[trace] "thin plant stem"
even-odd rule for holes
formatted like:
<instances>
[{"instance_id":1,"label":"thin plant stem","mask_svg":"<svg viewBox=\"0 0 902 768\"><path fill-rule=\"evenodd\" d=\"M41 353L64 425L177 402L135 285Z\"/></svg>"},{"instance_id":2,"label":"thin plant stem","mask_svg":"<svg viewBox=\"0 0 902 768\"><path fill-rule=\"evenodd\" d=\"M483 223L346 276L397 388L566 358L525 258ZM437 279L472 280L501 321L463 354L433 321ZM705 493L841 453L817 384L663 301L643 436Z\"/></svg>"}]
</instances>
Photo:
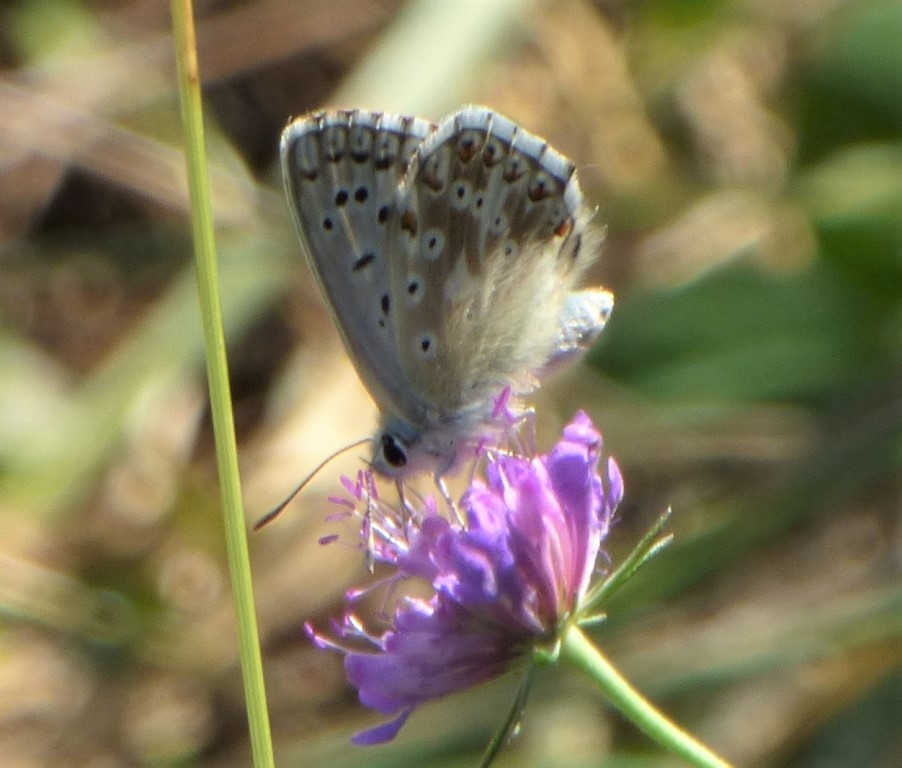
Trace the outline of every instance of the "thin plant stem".
<instances>
[{"instance_id":1,"label":"thin plant stem","mask_svg":"<svg viewBox=\"0 0 902 768\"><path fill-rule=\"evenodd\" d=\"M239 633L239 648L254 765L258 768L273 768L274 762L254 602L244 514L242 504L227 365L214 240L210 189L206 158L193 14L191 0L171 0L183 128L185 136L186 154L199 300L203 327L205 352L230 575Z\"/></svg>"},{"instance_id":2,"label":"thin plant stem","mask_svg":"<svg viewBox=\"0 0 902 768\"><path fill-rule=\"evenodd\" d=\"M638 692L611 664L598 648L591 643L577 626L571 625L563 633L560 651L560 658L588 675L598 686L613 705L650 738L672 753L701 768L731 768L729 764L688 733L671 721Z\"/></svg>"}]
</instances>

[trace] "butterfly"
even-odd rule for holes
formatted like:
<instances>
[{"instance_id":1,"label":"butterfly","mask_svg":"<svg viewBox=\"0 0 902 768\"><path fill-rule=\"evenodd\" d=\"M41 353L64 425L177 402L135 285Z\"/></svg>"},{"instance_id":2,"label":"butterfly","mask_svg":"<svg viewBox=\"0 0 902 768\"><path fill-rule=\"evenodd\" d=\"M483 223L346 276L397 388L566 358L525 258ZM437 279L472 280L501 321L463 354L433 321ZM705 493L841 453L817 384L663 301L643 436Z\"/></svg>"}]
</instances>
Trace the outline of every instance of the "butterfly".
<instances>
[{"instance_id":1,"label":"butterfly","mask_svg":"<svg viewBox=\"0 0 902 768\"><path fill-rule=\"evenodd\" d=\"M495 407L502 392L514 394L513 404L537 387L540 378L584 351L603 329L613 307L613 295L602 288L573 291L578 280L597 257L604 232L593 227L576 178L575 165L540 139L489 108L468 105L435 125L420 118L355 109L316 112L289 122L281 137L281 164L287 197L310 266L353 363L382 414L373 442L372 469L397 480L425 470L441 478L505 427Z\"/></svg>"}]
</instances>

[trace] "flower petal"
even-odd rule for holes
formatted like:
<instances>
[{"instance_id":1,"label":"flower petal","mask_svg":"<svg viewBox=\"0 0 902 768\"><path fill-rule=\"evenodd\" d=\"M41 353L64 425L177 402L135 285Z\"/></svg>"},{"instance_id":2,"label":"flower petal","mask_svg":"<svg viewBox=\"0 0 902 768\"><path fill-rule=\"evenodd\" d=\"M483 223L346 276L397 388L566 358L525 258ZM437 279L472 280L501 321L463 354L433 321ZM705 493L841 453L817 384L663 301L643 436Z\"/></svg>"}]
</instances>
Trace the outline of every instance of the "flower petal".
<instances>
[{"instance_id":1,"label":"flower petal","mask_svg":"<svg viewBox=\"0 0 902 768\"><path fill-rule=\"evenodd\" d=\"M361 746L371 746L388 742L394 738L406 722L414 707L410 707L405 709L397 716L391 720L369 729L355 733L351 739L352 743Z\"/></svg>"}]
</instances>

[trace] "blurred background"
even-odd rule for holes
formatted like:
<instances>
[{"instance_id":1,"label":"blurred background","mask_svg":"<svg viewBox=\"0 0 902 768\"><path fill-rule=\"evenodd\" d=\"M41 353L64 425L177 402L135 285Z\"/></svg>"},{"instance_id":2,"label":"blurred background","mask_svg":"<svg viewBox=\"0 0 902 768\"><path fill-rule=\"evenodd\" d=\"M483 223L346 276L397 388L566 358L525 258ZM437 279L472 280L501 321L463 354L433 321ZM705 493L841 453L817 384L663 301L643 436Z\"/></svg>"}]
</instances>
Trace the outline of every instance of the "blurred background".
<instances>
[{"instance_id":1,"label":"blurred background","mask_svg":"<svg viewBox=\"0 0 902 768\"><path fill-rule=\"evenodd\" d=\"M538 404L541 447L578 407L590 411L625 473L627 494L608 550L616 563L668 504L677 542L627 584L594 637L618 666L666 711L740 766L902 767L902 527L899 476L902 446L902 3L883 0L528 1L248 0L198 3L198 30L230 358L248 520L267 511L329 452L371 432L376 413L346 358L303 261L275 170L279 131L290 116L323 106L362 106L438 118L465 102L486 103L543 136L577 162L584 192L609 228L604 254L591 278L619 296L610 326L586 361L543 388ZM168 6L155 0L13 0L0 6L0 757L3 767L242 766L250 764L201 356ZM314 651L300 629L305 619L325 627L347 588L368 576L352 547L317 545L339 474L360 466L353 454L325 470L275 524L250 538L278 765L473 766L512 698L517 682L512 676L421 709L390 746L363 751L347 743L351 731L375 723L344 681L339 656ZM540 673L518 737L501 755L502 766L675 766L576 675L554 668Z\"/></svg>"}]
</instances>

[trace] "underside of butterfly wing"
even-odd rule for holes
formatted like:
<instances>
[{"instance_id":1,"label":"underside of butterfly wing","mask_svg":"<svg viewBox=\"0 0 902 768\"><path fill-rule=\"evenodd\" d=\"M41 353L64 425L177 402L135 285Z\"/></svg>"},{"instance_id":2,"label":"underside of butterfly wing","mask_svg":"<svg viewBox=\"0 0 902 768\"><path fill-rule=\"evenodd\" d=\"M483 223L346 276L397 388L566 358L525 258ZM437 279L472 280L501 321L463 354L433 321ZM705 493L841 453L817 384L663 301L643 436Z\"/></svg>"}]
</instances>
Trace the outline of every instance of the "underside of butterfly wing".
<instances>
[{"instance_id":1,"label":"underside of butterfly wing","mask_svg":"<svg viewBox=\"0 0 902 768\"><path fill-rule=\"evenodd\" d=\"M283 132L281 142L282 173L290 205L310 265L357 371L381 409L407 413L417 410L405 374L398 360L392 318L394 310L387 263L391 256L388 236L397 187L417 146L432 132L434 126L420 119L356 110L315 113L291 122Z\"/></svg>"},{"instance_id":2,"label":"underside of butterfly wing","mask_svg":"<svg viewBox=\"0 0 902 768\"><path fill-rule=\"evenodd\" d=\"M441 420L481 407L509 386L516 393L528 392L561 337L560 326L567 296L588 265L596 259L602 236L589 227L590 215L576 181L574 165L544 142L487 108L468 107L449 117L418 147L399 188L396 205L399 214L388 228L393 257L390 263L391 294L399 306L394 319L398 357L408 379Z\"/></svg>"}]
</instances>

